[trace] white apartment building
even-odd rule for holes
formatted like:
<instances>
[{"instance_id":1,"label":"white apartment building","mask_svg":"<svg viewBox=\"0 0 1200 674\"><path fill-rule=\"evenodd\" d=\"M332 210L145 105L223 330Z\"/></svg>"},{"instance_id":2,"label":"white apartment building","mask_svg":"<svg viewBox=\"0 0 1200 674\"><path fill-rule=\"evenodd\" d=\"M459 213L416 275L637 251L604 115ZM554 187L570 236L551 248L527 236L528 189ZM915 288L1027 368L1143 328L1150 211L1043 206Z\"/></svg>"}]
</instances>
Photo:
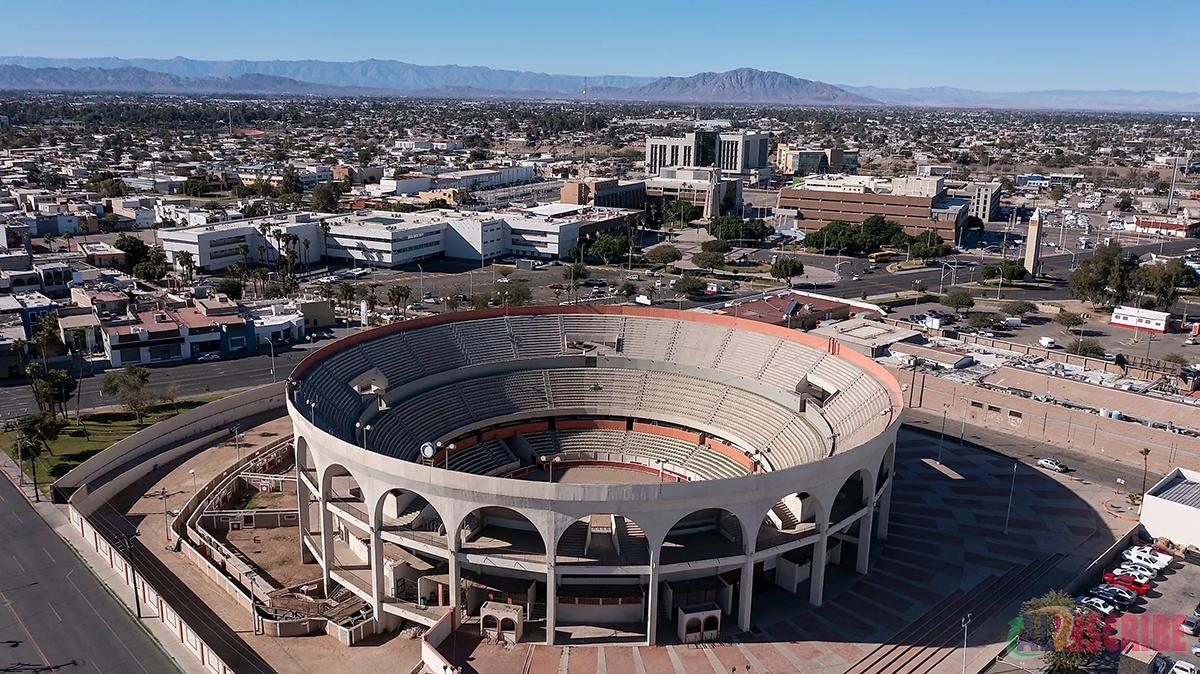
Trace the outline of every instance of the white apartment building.
<instances>
[{"instance_id":1,"label":"white apartment building","mask_svg":"<svg viewBox=\"0 0 1200 674\"><path fill-rule=\"evenodd\" d=\"M320 228L320 221L338 216L303 212L296 212L235 221L160 229L158 236L169 261L175 265L179 251L187 251L192 254L194 264L201 273L221 272L234 262L245 260L239 248L245 244L248 248L248 259L253 264L266 262L265 257L276 259L279 252L279 242L271 235L264 237L260 228L265 224L272 230L297 235L299 241L310 240L310 246L307 255L311 262L319 261L325 255L323 234ZM259 253L259 246L263 246L263 253Z\"/></svg>"}]
</instances>

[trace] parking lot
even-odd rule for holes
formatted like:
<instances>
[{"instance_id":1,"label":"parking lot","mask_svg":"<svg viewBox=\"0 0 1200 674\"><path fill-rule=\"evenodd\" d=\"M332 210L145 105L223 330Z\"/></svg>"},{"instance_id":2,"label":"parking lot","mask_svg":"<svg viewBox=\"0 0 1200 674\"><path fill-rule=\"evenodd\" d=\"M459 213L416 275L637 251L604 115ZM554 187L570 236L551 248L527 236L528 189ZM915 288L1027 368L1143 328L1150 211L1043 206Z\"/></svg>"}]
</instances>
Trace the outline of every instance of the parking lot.
<instances>
[{"instance_id":1,"label":"parking lot","mask_svg":"<svg viewBox=\"0 0 1200 674\"><path fill-rule=\"evenodd\" d=\"M1140 598L1121 618L1119 625L1119 633L1122 640L1132 640L1148 648L1165 653L1175 660L1184 660L1200 668L1200 658L1190 652L1190 647L1200 641L1200 637L1188 635L1178 629L1185 616L1192 615L1200 601L1200 566L1184 562L1181 558L1177 557L1170 567L1162 571L1145 596Z\"/></svg>"},{"instance_id":2,"label":"parking lot","mask_svg":"<svg viewBox=\"0 0 1200 674\"><path fill-rule=\"evenodd\" d=\"M1191 362L1200 364L1200 346L1183 344L1190 334L1179 333L1157 334L1110 325L1107 314L1095 312L1086 305L1080 306L1078 302L1062 302L1068 310L1090 314L1090 321L1080 328L1067 333L1064 327L1053 321L1053 314L1045 313L1029 314L1023 317L1019 327L998 326L987 330L997 338L1021 344L1037 345L1042 337L1054 339L1057 348L1063 348L1073 340L1082 337L1096 340L1110 355L1119 353L1160 359L1170 353L1181 354ZM919 315L931 309L953 312L935 301L911 306L898 307L889 315L894 318L907 318ZM977 296L977 305L969 311L998 313L998 307L994 302L989 306L983 305ZM966 320L960 320L948 327L956 328L966 326ZM1195 318L1200 318L1200 306L1196 306L1197 313Z\"/></svg>"}]
</instances>

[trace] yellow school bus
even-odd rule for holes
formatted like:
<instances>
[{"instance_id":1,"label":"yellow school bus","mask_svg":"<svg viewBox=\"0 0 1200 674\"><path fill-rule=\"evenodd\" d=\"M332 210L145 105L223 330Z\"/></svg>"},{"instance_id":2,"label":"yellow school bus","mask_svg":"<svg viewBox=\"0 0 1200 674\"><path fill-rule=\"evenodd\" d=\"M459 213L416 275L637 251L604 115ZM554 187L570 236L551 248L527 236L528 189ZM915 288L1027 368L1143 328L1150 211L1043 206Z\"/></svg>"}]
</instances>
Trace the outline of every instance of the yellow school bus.
<instances>
[{"instance_id":1,"label":"yellow school bus","mask_svg":"<svg viewBox=\"0 0 1200 674\"><path fill-rule=\"evenodd\" d=\"M870 263L880 263L889 261L892 256L892 252L876 252L871 254L867 257Z\"/></svg>"}]
</instances>

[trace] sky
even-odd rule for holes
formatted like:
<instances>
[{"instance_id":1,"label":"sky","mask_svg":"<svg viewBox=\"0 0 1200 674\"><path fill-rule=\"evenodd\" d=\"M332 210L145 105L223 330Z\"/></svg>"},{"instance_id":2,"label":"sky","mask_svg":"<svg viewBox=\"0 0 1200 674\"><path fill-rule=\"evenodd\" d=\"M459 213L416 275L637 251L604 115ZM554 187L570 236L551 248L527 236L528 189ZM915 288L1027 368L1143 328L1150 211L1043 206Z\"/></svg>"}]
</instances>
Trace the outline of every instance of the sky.
<instances>
[{"instance_id":1,"label":"sky","mask_svg":"<svg viewBox=\"0 0 1200 674\"><path fill-rule=\"evenodd\" d=\"M429 65L453 64L576 75L688 76L698 72L750 67L836 84L894 87L947 86L993 91L1056 89L1114 89L1200 91L1200 76L1191 33L1200 19L1200 3L1195 0L956 0L845 0L767 2L748 5L727 1L610 0L605 2L352 0L348 2L255 0L190 2L131 0L45 0L41 2L3 1L0 6L5 25L0 56L165 58L352 61L375 58Z\"/></svg>"}]
</instances>

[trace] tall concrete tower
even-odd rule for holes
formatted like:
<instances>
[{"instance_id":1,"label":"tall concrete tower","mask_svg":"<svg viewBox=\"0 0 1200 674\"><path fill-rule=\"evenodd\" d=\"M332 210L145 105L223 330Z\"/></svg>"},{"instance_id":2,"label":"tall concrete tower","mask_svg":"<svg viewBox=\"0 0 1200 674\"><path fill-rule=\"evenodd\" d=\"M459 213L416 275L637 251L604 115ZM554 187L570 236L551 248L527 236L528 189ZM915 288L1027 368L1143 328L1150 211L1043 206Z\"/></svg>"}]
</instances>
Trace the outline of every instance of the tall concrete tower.
<instances>
[{"instance_id":1,"label":"tall concrete tower","mask_svg":"<svg viewBox=\"0 0 1200 674\"><path fill-rule=\"evenodd\" d=\"M1043 217L1039 208L1035 210L1030 220L1026 242L1026 248L1024 262L1024 266L1031 276L1037 276L1040 272L1043 226Z\"/></svg>"}]
</instances>

